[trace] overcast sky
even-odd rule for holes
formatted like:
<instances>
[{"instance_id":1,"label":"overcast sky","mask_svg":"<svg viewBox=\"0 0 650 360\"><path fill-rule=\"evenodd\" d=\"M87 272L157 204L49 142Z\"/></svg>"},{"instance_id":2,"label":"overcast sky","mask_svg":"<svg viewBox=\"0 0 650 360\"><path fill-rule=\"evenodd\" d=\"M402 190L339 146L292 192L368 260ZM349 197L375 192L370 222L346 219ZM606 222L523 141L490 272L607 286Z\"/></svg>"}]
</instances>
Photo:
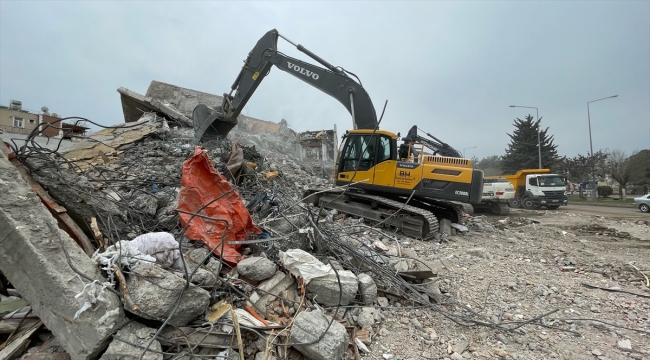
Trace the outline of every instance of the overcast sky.
<instances>
[{"instance_id":1,"label":"overcast sky","mask_svg":"<svg viewBox=\"0 0 650 360\"><path fill-rule=\"evenodd\" d=\"M415 124L461 151L466 148L466 157L504 154L515 119L531 112L527 109L508 108L513 105L538 107L543 127L549 127L561 155L585 154L590 150L586 102L613 95L619 97L590 104L594 149L619 149L629 152L650 147L650 1L534 1L302 2L138 2L104 1L68 2L0 1L0 104L8 105L10 99L22 100L24 109L37 111L44 105L63 116L82 116L106 125L124 122L117 88L121 85L144 95L151 80L157 80L216 94L228 92L248 53L263 34L273 28L332 63L358 74L379 114L386 98L389 102L381 128L404 134ZM278 123L284 117L296 131L319 130L337 125L340 133L353 126L349 114L335 99L275 68L250 99L244 114ZM281 39L278 50L310 62L314 62Z\"/></svg>"}]
</instances>

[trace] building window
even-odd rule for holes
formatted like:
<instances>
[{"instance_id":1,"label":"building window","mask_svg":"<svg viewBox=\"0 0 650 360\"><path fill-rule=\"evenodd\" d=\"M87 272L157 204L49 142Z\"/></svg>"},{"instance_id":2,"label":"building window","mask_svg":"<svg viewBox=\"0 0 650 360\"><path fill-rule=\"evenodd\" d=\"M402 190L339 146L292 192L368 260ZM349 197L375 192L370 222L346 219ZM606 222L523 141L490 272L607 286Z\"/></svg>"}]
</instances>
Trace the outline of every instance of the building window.
<instances>
[{"instance_id":1,"label":"building window","mask_svg":"<svg viewBox=\"0 0 650 360\"><path fill-rule=\"evenodd\" d=\"M32 124L36 123L35 122L35 120L33 119L29 119L29 123Z\"/></svg>"},{"instance_id":2,"label":"building window","mask_svg":"<svg viewBox=\"0 0 650 360\"><path fill-rule=\"evenodd\" d=\"M20 127L20 128L24 127L24 120L23 118L15 117L13 119L13 126L16 127Z\"/></svg>"}]
</instances>

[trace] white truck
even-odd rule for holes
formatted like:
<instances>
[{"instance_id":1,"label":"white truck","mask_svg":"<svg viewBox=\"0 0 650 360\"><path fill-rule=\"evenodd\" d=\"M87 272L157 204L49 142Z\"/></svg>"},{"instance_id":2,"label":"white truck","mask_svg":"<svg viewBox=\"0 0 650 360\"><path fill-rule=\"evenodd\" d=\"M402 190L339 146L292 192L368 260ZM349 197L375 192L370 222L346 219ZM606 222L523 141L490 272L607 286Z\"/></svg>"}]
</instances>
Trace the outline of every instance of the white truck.
<instances>
[{"instance_id":1,"label":"white truck","mask_svg":"<svg viewBox=\"0 0 650 360\"><path fill-rule=\"evenodd\" d=\"M541 207L545 207L552 210L568 204L568 197L566 191L566 181L563 175L555 174L551 174L549 169L526 169L518 171L515 175L489 176L485 178L490 179L503 178L514 185L515 194L514 198L508 201L510 206L516 208L522 207L526 209L536 209Z\"/></svg>"},{"instance_id":2,"label":"white truck","mask_svg":"<svg viewBox=\"0 0 650 360\"><path fill-rule=\"evenodd\" d=\"M509 214L509 207L508 202L515 198L515 192L513 184L506 179L500 178L485 178L481 203L473 205L475 210L479 210L489 211L494 214L505 216Z\"/></svg>"}]
</instances>

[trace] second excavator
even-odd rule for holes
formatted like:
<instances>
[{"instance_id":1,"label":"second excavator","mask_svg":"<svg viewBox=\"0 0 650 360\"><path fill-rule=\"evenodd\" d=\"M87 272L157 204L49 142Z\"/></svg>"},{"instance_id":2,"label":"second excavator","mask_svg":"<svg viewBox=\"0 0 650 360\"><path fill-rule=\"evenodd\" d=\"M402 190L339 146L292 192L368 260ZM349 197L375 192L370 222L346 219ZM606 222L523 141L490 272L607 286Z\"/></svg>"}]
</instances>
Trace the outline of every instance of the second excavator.
<instances>
[{"instance_id":1,"label":"second excavator","mask_svg":"<svg viewBox=\"0 0 650 360\"><path fill-rule=\"evenodd\" d=\"M201 104L194 109L193 118L197 142L212 136L225 136L237 122L237 117L258 86L274 66L300 79L333 97L343 104L351 115L354 129L346 131L335 164L336 189L310 189L305 192L305 199L315 205L363 218L374 223L396 228L408 235L424 239L434 238L440 235L440 220L463 224L472 212L472 204L480 203L483 189L483 172L472 168L471 160L463 158L458 151L425 131L426 137L419 135L417 126L413 126L405 137L379 128L375 109L369 96L356 75L340 67L334 66L300 45L296 45L274 29L264 35L249 54L229 93L225 94L221 107L213 108ZM277 50L278 38L282 38L323 66L319 67L288 56Z\"/></svg>"}]
</instances>

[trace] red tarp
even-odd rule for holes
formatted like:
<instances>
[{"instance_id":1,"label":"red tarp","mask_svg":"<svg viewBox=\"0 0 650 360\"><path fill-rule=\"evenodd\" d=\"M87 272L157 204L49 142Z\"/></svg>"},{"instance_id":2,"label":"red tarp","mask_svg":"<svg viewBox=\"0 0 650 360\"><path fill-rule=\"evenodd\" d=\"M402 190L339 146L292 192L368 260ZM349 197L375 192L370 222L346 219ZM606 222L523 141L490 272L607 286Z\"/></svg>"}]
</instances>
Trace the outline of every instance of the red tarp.
<instances>
[{"instance_id":1,"label":"red tarp","mask_svg":"<svg viewBox=\"0 0 650 360\"><path fill-rule=\"evenodd\" d=\"M238 194L223 176L216 171L207 155L201 148L196 146L194 155L184 163L182 173L182 183L179 196L178 209L214 218L227 220L228 224L222 255L220 245L214 252L225 261L233 265L239 262L242 256L238 251L242 245L229 245L228 241L245 240L253 233L258 234L262 231L255 226L249 213ZM195 216L191 221L185 232L185 236L192 240L201 240L211 249L220 244L223 232L226 226L225 222L212 220ZM180 223L184 227L193 215L179 213ZM218 199L200 211L203 206L216 199Z\"/></svg>"}]
</instances>

